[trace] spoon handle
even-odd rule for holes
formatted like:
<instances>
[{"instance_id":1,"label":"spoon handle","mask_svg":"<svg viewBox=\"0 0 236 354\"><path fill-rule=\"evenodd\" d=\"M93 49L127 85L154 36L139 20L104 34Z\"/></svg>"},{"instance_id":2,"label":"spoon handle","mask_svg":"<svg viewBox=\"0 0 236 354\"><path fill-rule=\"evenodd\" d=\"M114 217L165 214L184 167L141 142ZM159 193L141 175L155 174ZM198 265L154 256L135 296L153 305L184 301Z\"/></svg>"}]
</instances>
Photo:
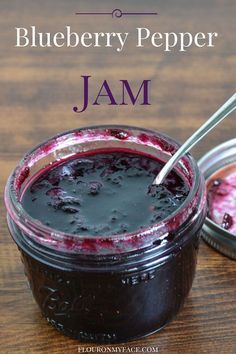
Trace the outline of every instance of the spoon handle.
<instances>
[{"instance_id":1,"label":"spoon handle","mask_svg":"<svg viewBox=\"0 0 236 354\"><path fill-rule=\"evenodd\" d=\"M227 100L204 124L190 137L186 141L168 161L161 170L155 179L153 183L157 185L161 184L164 179L172 169L174 165L178 162L178 160L182 157L200 140L219 123L231 113L236 109L236 93L234 93L232 97Z\"/></svg>"}]
</instances>

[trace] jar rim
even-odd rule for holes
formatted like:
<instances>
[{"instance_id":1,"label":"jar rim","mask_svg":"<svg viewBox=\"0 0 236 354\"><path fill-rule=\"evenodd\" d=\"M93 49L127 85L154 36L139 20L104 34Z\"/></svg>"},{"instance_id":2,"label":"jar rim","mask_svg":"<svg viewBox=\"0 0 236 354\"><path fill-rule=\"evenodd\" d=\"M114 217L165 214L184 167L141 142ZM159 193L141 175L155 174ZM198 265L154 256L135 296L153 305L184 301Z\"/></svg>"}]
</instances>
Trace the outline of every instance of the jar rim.
<instances>
[{"instance_id":1,"label":"jar rim","mask_svg":"<svg viewBox=\"0 0 236 354\"><path fill-rule=\"evenodd\" d=\"M167 236L169 229L164 227L173 220L176 220L189 206L194 199L198 190L202 176L199 170L197 163L189 153L184 156L181 160L186 159L192 172L193 182L189 192L183 203L172 213L166 218L155 224L130 232L126 232L115 235L86 235L72 234L58 230L44 224L37 219L30 216L24 209L17 195L16 184L17 175L26 163L29 158L35 155L41 148L46 146L50 150L49 146L55 148L55 143L68 143L69 139L76 134L82 134L87 131L106 130L110 130L115 129L146 133L156 137L171 144L176 151L180 145L176 141L165 134L152 130L144 128L127 125L115 125L96 125L83 127L63 132L52 137L46 140L27 152L19 162L9 177L6 185L4 198L7 211L14 222L25 232L34 237L34 232L51 236L49 241L45 240L45 244L56 244L57 241L74 240L79 243L88 240L93 241L98 240L102 243L110 241L114 244L129 240L138 239L142 240L149 238L151 239L151 235L156 234L162 230L162 237ZM202 200L204 196L200 196ZM142 246L137 248L143 248Z\"/></svg>"}]
</instances>

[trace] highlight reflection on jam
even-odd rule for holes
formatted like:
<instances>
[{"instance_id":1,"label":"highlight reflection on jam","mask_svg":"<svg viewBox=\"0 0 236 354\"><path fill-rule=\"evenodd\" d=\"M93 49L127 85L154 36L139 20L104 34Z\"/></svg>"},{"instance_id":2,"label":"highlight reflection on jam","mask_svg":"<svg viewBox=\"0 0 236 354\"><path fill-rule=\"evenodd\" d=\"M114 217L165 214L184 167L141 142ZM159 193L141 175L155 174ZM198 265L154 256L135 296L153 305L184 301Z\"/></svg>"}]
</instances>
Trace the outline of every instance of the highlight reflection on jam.
<instances>
[{"instance_id":1,"label":"highlight reflection on jam","mask_svg":"<svg viewBox=\"0 0 236 354\"><path fill-rule=\"evenodd\" d=\"M212 220L225 229L236 235L236 164L232 164L220 170L212 176L208 183L208 189L209 211L209 216Z\"/></svg>"},{"instance_id":2,"label":"highlight reflection on jam","mask_svg":"<svg viewBox=\"0 0 236 354\"><path fill-rule=\"evenodd\" d=\"M189 192L189 188L186 182L175 172L170 173L163 186L151 186L152 182L162 166L162 162L153 159L145 155L125 152L106 152L77 157L66 161L43 172L26 190L22 199L23 208L33 217L39 220L44 224L61 231L77 234L96 235L113 235L132 231L149 226L162 220L171 214L182 204Z\"/></svg>"}]
</instances>

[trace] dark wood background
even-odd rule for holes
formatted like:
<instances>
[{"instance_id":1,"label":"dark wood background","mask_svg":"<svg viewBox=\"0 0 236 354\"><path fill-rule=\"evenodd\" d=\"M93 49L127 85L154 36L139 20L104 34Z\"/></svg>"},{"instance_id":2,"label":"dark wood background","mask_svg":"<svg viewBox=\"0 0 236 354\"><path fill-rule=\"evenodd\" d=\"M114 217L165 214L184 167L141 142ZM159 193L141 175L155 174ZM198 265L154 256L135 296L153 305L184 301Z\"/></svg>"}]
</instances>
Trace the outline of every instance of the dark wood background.
<instances>
[{"instance_id":1,"label":"dark wood background","mask_svg":"<svg viewBox=\"0 0 236 354\"><path fill-rule=\"evenodd\" d=\"M3 191L8 175L24 152L52 135L64 130L94 124L119 123L136 125L163 131L181 142L235 91L236 63L235 39L236 0L198 0L128 1L94 1L60 0L54 1L0 0L0 31L1 35L0 66L0 191L1 195L0 214L1 235L0 246L0 353L78 353L78 348L86 345L65 337L49 326L42 317L27 286L18 252L7 230L3 200ZM236 353L236 283L235 262L214 251L202 242L200 249L197 272L193 287L184 308L174 321L159 333L138 341L124 344L124 346L158 346L160 353ZM122 53L118 53L112 49L15 48L15 27L27 26L34 25L41 31L63 31L67 24L80 33L87 31L129 31L133 35L136 27L148 27L151 31L170 32L219 32L215 48L193 48L185 53L174 51L170 53L148 46L142 49L135 48L133 37ZM119 79L127 79L137 88L142 80L151 79L151 106L139 106L113 107L105 105L90 108L82 114L73 114L72 107L81 101L81 75L92 75L91 96L95 94L102 80L108 79L114 93L119 98ZM206 138L193 152L196 158L219 143L235 137L235 114ZM158 11L159 16L114 19L108 17L81 17L73 15L77 11L111 11L117 7L127 11Z\"/></svg>"}]
</instances>

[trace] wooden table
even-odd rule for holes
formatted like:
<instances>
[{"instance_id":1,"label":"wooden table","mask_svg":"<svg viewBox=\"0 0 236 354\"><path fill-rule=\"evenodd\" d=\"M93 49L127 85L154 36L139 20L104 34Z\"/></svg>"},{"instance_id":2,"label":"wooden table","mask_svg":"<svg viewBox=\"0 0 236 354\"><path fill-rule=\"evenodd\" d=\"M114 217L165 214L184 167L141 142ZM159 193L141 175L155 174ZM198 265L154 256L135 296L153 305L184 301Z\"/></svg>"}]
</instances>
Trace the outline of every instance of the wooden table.
<instances>
[{"instance_id":1,"label":"wooden table","mask_svg":"<svg viewBox=\"0 0 236 354\"><path fill-rule=\"evenodd\" d=\"M235 89L236 64L235 45L235 0L209 0L198 2L193 0L165 1L160 2L146 1L145 5L137 0L135 11L158 11L158 16L113 19L109 17L83 17L73 15L77 11L112 11L116 6L128 11L134 10L134 3L119 1L100 1L94 9L91 1L28 1L12 2L1 0L0 7L1 16L0 87L1 120L0 137L0 187L1 197L7 177L25 151L49 137L61 131L91 124L123 123L162 130L181 142L210 115ZM159 346L159 353L236 353L236 282L235 263L210 248L202 241L200 249L196 276L193 287L184 307L175 320L159 333L138 341L124 344L125 347L144 346ZM10 237L6 226L4 205L1 198L0 213L1 236L0 243L0 299L1 303L0 314L0 353L76 353L87 345L65 337L49 326L42 317L28 289L17 249ZM131 42L121 54L111 49L79 48L75 49L61 48L15 48L15 27L35 25L42 31L59 31L69 24L78 32L91 31L133 31L137 27L147 27L153 31L219 32L219 37L214 48L191 49L185 53L174 52L166 53L150 46L144 49L136 49ZM136 90L143 79L151 79L150 106L126 106L118 107L103 105L90 107L84 114L75 114L71 108L81 100L81 75L92 75L93 87L90 94L94 94L103 80L107 79L114 90L114 94L119 97L120 87L118 83L119 79L128 79ZM235 114L204 140L194 151L196 158L219 143L235 137Z\"/></svg>"}]
</instances>

